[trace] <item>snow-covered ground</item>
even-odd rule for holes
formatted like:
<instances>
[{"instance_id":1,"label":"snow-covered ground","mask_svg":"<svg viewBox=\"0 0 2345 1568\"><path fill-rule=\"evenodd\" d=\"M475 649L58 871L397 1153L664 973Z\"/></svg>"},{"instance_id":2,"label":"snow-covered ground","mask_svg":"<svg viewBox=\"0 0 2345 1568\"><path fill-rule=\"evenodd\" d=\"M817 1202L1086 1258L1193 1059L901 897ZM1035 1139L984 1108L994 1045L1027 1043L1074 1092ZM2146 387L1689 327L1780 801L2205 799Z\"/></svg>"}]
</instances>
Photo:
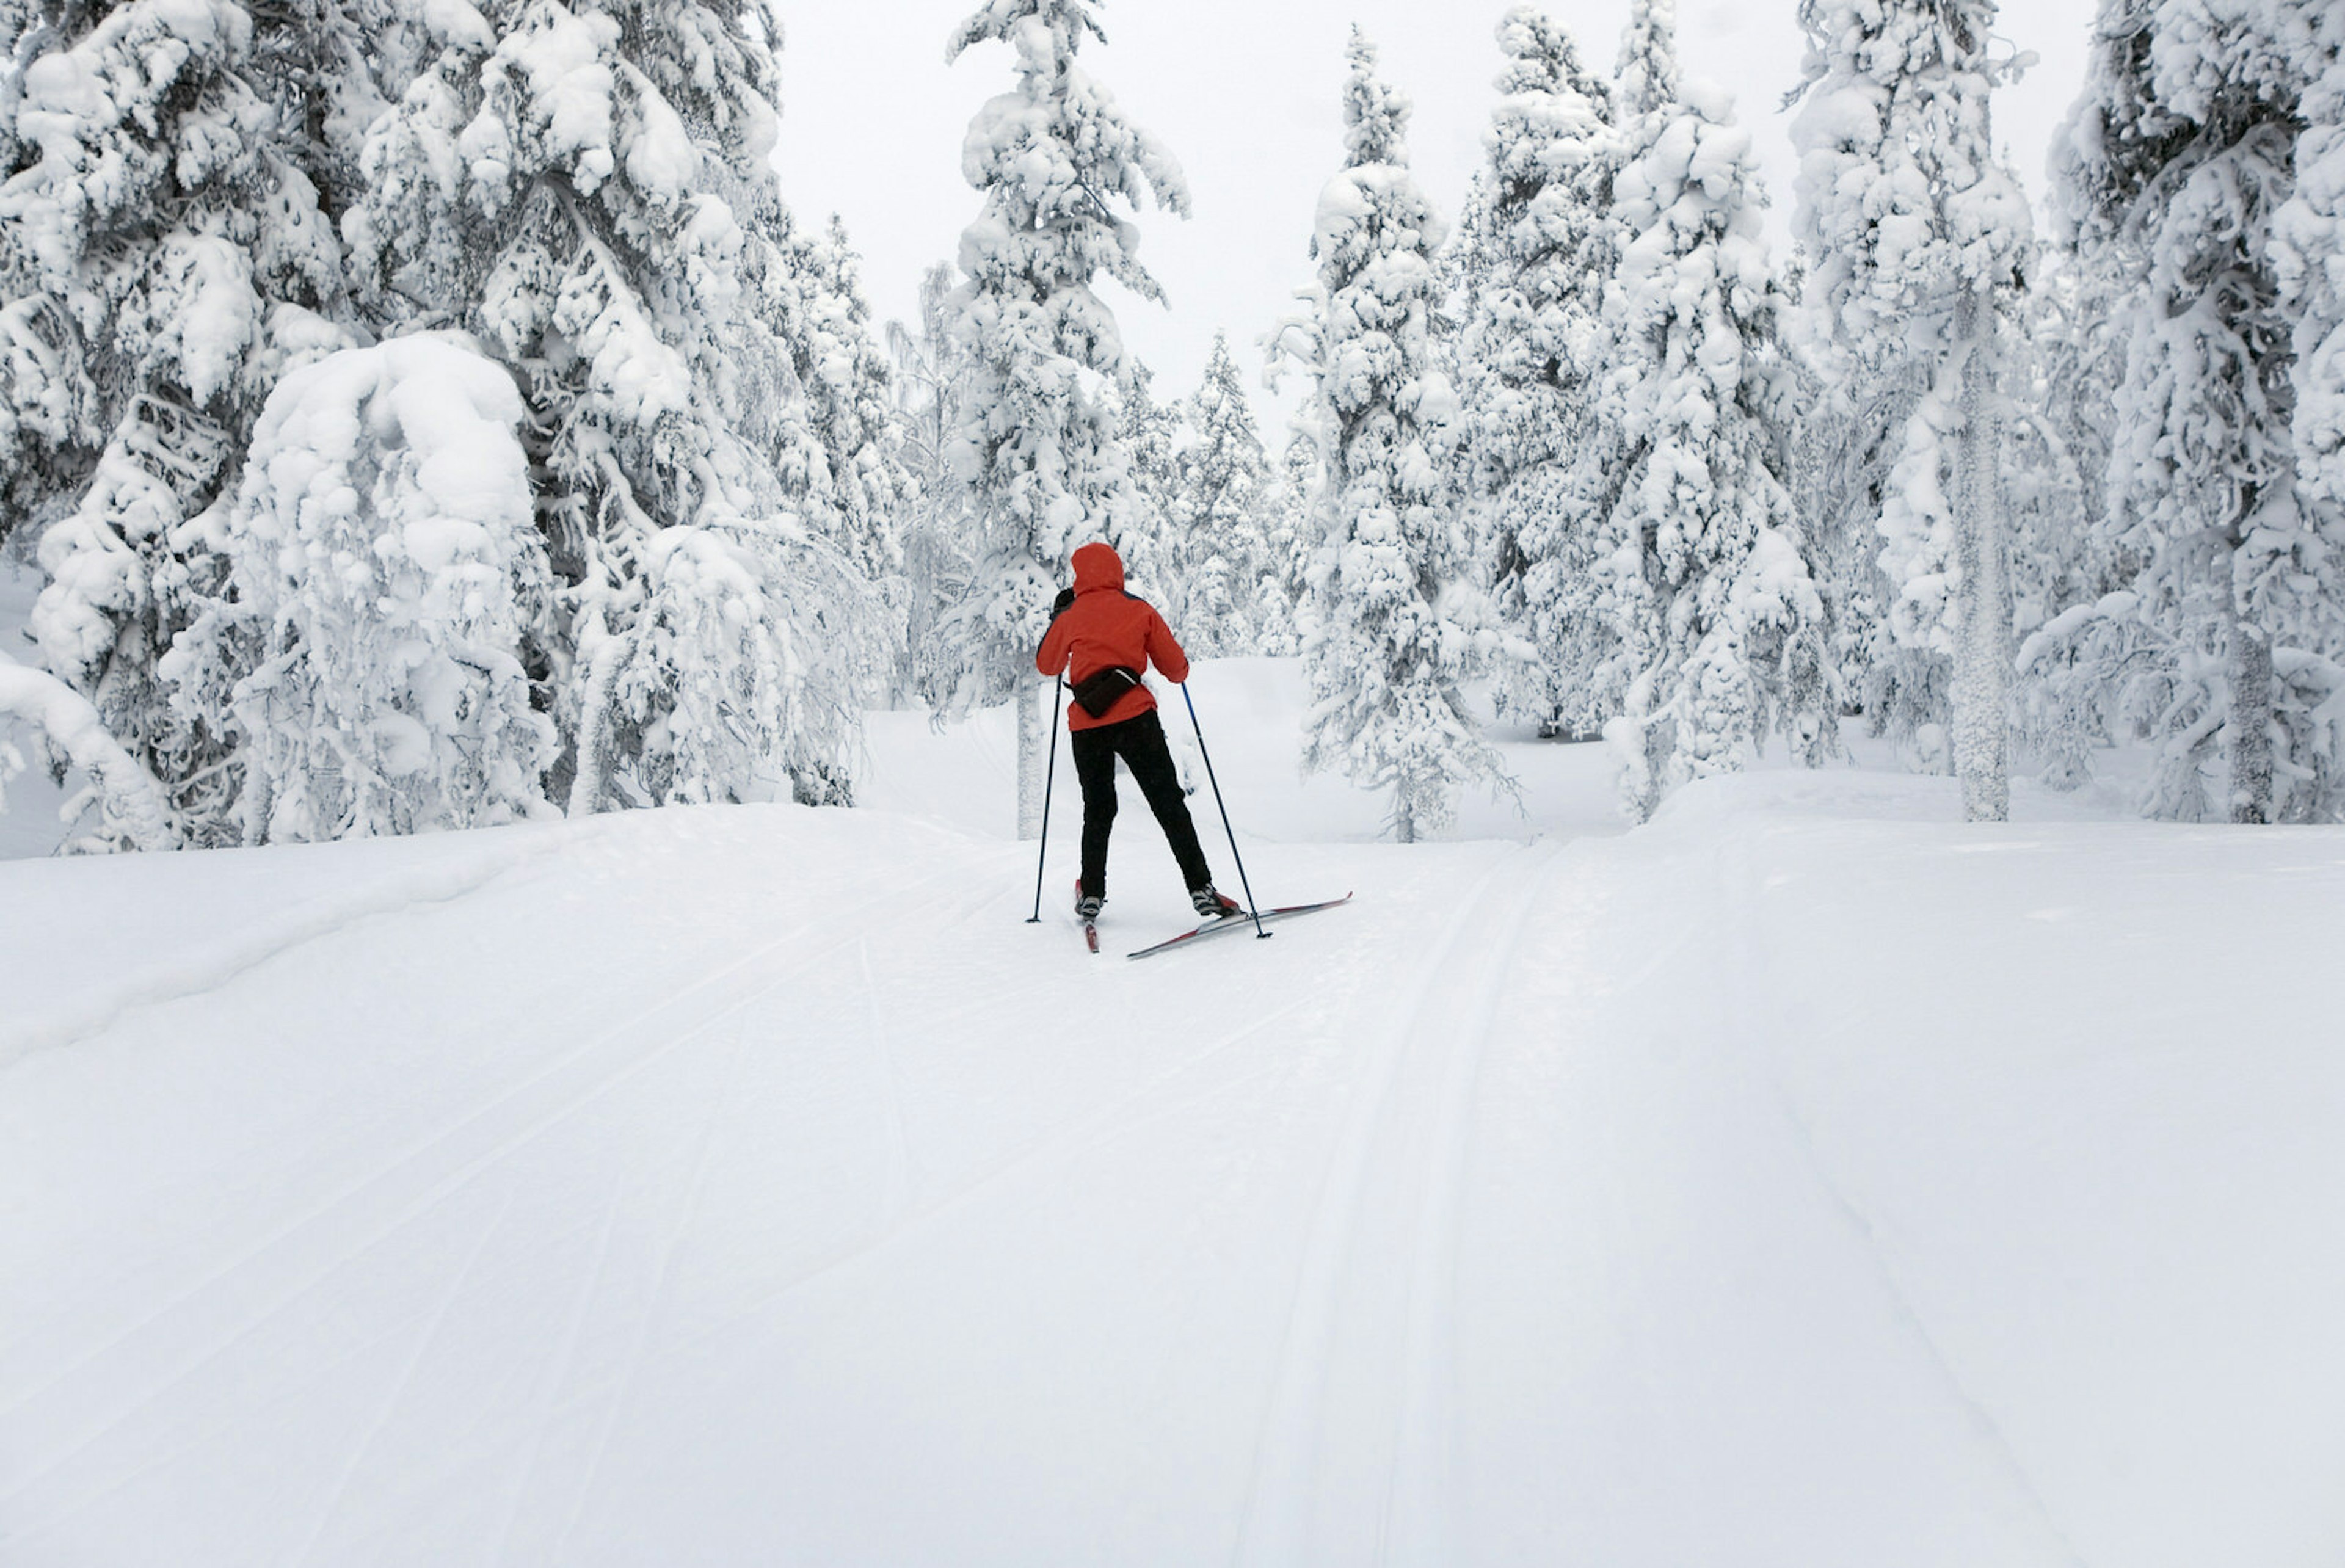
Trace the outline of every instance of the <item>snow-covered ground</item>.
<instances>
[{"instance_id":1,"label":"snow-covered ground","mask_svg":"<svg viewBox=\"0 0 2345 1568\"><path fill-rule=\"evenodd\" d=\"M877 721L869 810L691 809L391 843L0 865L0 1561L14 1564L1269 1563L2315 1565L2344 1555L2345 1126L2345 830L2183 829L2110 820L2024 790L2011 826L1957 826L1952 784L1873 772L1771 773L1689 790L1649 830L1620 835L1594 748L1513 746L1530 814L1476 805L1454 843L1376 845L1376 801L1293 777L1293 671L1248 663L1200 668L1196 695L1265 901L1357 890L1353 907L1144 965L1084 955L1064 910L1075 814L1055 817L1045 923L1026 926L1034 859L1010 840L1003 715L939 736L909 714ZM1135 801L1122 823L1106 932L1122 948L1185 924L1171 864Z\"/></svg>"}]
</instances>

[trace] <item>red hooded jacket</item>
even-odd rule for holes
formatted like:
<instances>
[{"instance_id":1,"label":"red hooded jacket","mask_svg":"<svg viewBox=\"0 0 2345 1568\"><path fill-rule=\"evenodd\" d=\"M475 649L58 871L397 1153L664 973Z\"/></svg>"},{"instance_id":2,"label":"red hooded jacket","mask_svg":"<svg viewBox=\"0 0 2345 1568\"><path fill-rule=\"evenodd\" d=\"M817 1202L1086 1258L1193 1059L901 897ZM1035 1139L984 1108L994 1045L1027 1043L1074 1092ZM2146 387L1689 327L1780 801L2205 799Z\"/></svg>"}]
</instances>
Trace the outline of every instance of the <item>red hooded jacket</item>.
<instances>
[{"instance_id":1,"label":"red hooded jacket","mask_svg":"<svg viewBox=\"0 0 2345 1568\"><path fill-rule=\"evenodd\" d=\"M1111 546L1093 541L1072 552L1075 600L1052 622L1036 655L1037 670L1045 674L1065 673L1076 684L1104 669L1120 666L1145 672L1150 663L1173 683L1184 682L1189 672L1188 659L1159 613L1151 605L1125 592L1123 563ZM1136 685L1096 719L1077 704L1068 704L1067 722L1071 732L1122 722L1156 708L1156 701L1145 685Z\"/></svg>"}]
</instances>

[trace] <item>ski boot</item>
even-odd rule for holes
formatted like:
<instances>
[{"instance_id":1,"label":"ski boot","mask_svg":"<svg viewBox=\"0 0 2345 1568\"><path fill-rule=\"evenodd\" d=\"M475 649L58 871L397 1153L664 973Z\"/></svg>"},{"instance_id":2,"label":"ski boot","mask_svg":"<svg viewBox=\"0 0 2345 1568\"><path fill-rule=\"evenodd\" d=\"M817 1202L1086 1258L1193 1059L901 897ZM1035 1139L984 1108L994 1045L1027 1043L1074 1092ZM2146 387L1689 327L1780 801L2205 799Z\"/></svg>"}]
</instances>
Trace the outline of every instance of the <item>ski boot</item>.
<instances>
[{"instance_id":1,"label":"ski boot","mask_svg":"<svg viewBox=\"0 0 2345 1568\"><path fill-rule=\"evenodd\" d=\"M1229 919L1244 916L1247 912L1238 902L1218 892L1211 884L1192 890L1193 906L1198 915L1208 919Z\"/></svg>"}]
</instances>

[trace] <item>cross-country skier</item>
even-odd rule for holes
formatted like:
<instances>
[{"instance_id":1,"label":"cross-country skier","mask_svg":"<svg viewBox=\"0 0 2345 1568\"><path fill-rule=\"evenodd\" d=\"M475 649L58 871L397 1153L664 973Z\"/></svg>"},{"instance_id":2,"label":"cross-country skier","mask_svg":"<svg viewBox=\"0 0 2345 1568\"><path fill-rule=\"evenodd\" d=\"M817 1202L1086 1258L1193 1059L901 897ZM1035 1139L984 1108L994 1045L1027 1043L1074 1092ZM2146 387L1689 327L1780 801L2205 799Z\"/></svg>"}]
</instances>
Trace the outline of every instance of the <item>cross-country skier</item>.
<instances>
[{"instance_id":1,"label":"cross-country skier","mask_svg":"<svg viewBox=\"0 0 2345 1568\"><path fill-rule=\"evenodd\" d=\"M1105 899L1105 867L1110 837L1118 805L1113 764L1121 755L1162 826L1200 916L1225 918L1244 913L1243 906L1214 889L1151 693L1142 678L1150 663L1174 683L1184 683L1190 668L1184 653L1156 609L1124 591L1124 566L1113 548L1093 541L1072 552L1073 586L1060 594L1052 621L1035 659L1041 673L1068 676L1075 701L1067 713L1071 744L1085 809L1075 913L1085 921L1095 917Z\"/></svg>"}]
</instances>

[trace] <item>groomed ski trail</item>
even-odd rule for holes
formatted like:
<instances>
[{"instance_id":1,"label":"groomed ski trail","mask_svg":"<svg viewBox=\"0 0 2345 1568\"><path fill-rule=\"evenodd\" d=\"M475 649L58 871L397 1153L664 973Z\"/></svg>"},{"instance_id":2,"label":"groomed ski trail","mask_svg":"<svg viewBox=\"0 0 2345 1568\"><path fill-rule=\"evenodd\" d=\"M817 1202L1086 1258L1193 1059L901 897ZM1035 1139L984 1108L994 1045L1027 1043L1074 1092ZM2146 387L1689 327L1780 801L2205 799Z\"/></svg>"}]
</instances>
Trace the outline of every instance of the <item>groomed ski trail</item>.
<instances>
[{"instance_id":1,"label":"groomed ski trail","mask_svg":"<svg viewBox=\"0 0 2345 1568\"><path fill-rule=\"evenodd\" d=\"M1325 1173L1261 1434L1235 1561L1244 1568L1351 1559L1356 1540L1333 1554L1320 1538L1322 1518L1341 1514L1362 1495L1381 1496L1368 1562L1415 1565L1444 1562L1453 1543L1451 1499L1454 1290L1472 1097L1482 1047L1499 1005L1528 914L1552 871L1558 847L1543 843L1509 854L1477 881L1421 976L1401 1024L1388 1030L1350 1088L1345 1121ZM1407 1237L1411 1255L1398 1295L1361 1256L1363 1236ZM1365 1428L1343 1418L1338 1381L1355 1381L1378 1414ZM1342 1346L1345 1323L1375 1325L1366 1346ZM1364 1493L1351 1474L1365 1465L1385 1472Z\"/></svg>"},{"instance_id":2,"label":"groomed ski trail","mask_svg":"<svg viewBox=\"0 0 2345 1568\"><path fill-rule=\"evenodd\" d=\"M81 1433L0 1488L1 1504L109 1432L330 1276L354 1264L374 1246L526 1148L531 1141L833 955L857 946L863 927L850 921L844 935L803 951L826 923L817 917L766 940L590 1037L496 1099L464 1115L226 1263L179 1296L156 1305L137 1320L86 1349L46 1352L20 1340L7 1347L9 1364L50 1367L15 1396L9 1413L49 1401L65 1401L62 1390L95 1361L165 1325L183 1339L191 1321L203 1325L206 1348L188 1357L168 1384L112 1411L79 1396L60 1425ZM928 898L916 906L925 914L950 908L956 922L997 896L990 886L972 896ZM246 1302L253 1275L267 1275L269 1304L256 1314ZM912 891L945 882L962 867L948 867L932 875ZM493 881L493 873L449 895L459 901ZM879 909L899 895L868 900L868 909ZM232 984L241 968L217 983Z\"/></svg>"},{"instance_id":3,"label":"groomed ski trail","mask_svg":"<svg viewBox=\"0 0 2345 1568\"><path fill-rule=\"evenodd\" d=\"M752 807L619 816L500 876L530 832L22 869L0 901L27 1014L91 1017L89 1037L0 1066L1 1193L0 1351L0 1562L188 1568L384 1563L1061 1566L1203 1563L2041 1565L2334 1562L2320 1481L2339 1470L2336 1251L2300 1245L2340 1200L2327 952L2345 878L2345 838L2106 827L1960 829L1943 783L1858 774L1711 781L1626 840L1558 827L1408 847L1266 835L1247 851L1258 887L1361 889L1353 913L1158 966L1095 961L1030 913L1031 849L909 812ZM1177 877L1143 835L1119 889L1135 936L1182 923ZM430 874L454 895L285 934L279 915ZM261 956L172 996L138 995L146 977L236 946ZM2189 963L2215 932L2249 993Z\"/></svg>"}]
</instances>

